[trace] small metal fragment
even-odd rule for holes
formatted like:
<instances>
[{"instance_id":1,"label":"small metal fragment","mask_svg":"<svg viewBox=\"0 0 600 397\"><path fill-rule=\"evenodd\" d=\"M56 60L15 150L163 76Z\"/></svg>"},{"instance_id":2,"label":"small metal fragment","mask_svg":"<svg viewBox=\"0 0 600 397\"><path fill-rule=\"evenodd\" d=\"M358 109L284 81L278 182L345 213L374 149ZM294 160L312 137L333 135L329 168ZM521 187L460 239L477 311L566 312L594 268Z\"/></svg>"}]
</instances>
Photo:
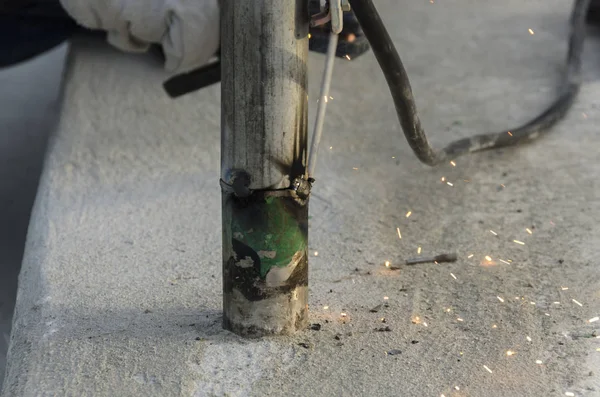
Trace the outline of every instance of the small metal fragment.
<instances>
[{"instance_id":1,"label":"small metal fragment","mask_svg":"<svg viewBox=\"0 0 600 397\"><path fill-rule=\"evenodd\" d=\"M402 351L398 349L394 349L387 351L386 354L389 355L398 355L402 353Z\"/></svg>"},{"instance_id":2,"label":"small metal fragment","mask_svg":"<svg viewBox=\"0 0 600 397\"><path fill-rule=\"evenodd\" d=\"M376 313L382 308L382 304L380 304L370 309L370 312L375 313Z\"/></svg>"}]
</instances>

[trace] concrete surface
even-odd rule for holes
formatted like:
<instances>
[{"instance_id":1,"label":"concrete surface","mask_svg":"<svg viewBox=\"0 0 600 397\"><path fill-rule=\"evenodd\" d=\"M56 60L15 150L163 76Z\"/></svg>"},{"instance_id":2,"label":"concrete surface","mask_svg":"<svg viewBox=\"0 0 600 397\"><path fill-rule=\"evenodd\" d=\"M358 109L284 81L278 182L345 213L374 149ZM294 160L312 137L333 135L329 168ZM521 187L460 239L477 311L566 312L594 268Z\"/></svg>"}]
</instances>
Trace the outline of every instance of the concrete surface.
<instances>
[{"instance_id":1,"label":"concrete surface","mask_svg":"<svg viewBox=\"0 0 600 397\"><path fill-rule=\"evenodd\" d=\"M17 287L17 277L19 273L29 218L36 192L48 135L55 126L58 114L58 98L65 48L61 48L17 67L0 70L0 385L4 377L5 364Z\"/></svg>"},{"instance_id":2,"label":"concrete surface","mask_svg":"<svg viewBox=\"0 0 600 397\"><path fill-rule=\"evenodd\" d=\"M600 39L590 38L586 48L584 88L569 117L547 136L526 147L473 155L433 170L418 163L400 133L385 82L372 55L337 67L311 209L311 322L322 326L293 337L246 341L221 330L219 154L219 86L173 102L160 91L161 72L138 57L125 57L80 45L67 88L60 133L52 140L30 225L19 290L4 396L13 396L280 396L533 396L600 396L600 340L596 336L600 322L588 322L600 314L600 286L598 274L600 139L597 129L600 88ZM376 2L406 62L425 127L435 145L477 132L502 129L525 121L550 101L565 58L569 1L543 0L405 2L383 0ZM460 258L456 263L384 269L386 259L395 263L416 255L419 246L423 255L456 250ZM315 98L323 57L311 55L311 96ZM387 302L376 314L369 309Z\"/></svg>"}]
</instances>

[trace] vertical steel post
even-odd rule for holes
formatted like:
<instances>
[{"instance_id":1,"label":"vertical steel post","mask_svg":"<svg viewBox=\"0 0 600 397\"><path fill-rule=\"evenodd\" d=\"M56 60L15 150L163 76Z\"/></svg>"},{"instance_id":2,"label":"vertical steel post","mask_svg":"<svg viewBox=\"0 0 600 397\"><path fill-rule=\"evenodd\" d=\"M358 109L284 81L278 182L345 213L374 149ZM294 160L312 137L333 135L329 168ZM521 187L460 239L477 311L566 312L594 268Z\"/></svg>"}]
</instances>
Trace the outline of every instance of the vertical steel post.
<instances>
[{"instance_id":1,"label":"vertical steel post","mask_svg":"<svg viewBox=\"0 0 600 397\"><path fill-rule=\"evenodd\" d=\"M241 335L254 336L290 334L307 326L308 258L307 252L308 230L308 195L294 188L305 174L307 155L307 67L309 19L306 0L221 0L222 77L221 176L222 198L223 264L223 327Z\"/></svg>"}]
</instances>

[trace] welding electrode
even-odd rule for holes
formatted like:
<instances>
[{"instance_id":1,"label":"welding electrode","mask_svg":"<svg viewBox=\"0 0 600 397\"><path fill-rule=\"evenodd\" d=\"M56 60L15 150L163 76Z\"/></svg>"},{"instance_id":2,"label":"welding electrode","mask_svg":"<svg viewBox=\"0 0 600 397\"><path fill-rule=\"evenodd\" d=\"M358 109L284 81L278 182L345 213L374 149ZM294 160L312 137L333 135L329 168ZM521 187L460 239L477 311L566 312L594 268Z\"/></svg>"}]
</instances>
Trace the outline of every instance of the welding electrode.
<instances>
[{"instance_id":1,"label":"welding electrode","mask_svg":"<svg viewBox=\"0 0 600 397\"><path fill-rule=\"evenodd\" d=\"M446 262L455 262L457 259L457 255L454 253L447 254L443 254L432 257L422 257L407 259L405 262L406 265L411 265L423 263L435 262L439 263Z\"/></svg>"}]
</instances>

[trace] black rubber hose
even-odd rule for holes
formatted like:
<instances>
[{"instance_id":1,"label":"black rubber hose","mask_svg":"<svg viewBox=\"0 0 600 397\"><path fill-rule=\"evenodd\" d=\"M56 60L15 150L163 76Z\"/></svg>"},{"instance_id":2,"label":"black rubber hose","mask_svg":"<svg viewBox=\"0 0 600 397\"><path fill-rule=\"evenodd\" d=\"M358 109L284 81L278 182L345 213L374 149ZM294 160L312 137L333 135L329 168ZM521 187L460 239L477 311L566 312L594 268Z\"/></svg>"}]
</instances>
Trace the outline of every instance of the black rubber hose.
<instances>
[{"instance_id":1,"label":"black rubber hose","mask_svg":"<svg viewBox=\"0 0 600 397\"><path fill-rule=\"evenodd\" d=\"M567 60L567 66L557 98L550 106L539 115L520 127L500 132L477 135L452 142L442 150L436 151L430 145L421 125L408 76L392 41L374 5L372 0L348 0L370 44L387 81L401 126L409 144L418 158L427 165L434 166L468 153L511 146L531 141L545 132L565 115L572 105L579 90L581 77L581 58L585 36L585 22L590 0L575 0L570 23L571 28Z\"/></svg>"}]
</instances>

